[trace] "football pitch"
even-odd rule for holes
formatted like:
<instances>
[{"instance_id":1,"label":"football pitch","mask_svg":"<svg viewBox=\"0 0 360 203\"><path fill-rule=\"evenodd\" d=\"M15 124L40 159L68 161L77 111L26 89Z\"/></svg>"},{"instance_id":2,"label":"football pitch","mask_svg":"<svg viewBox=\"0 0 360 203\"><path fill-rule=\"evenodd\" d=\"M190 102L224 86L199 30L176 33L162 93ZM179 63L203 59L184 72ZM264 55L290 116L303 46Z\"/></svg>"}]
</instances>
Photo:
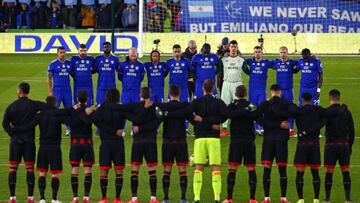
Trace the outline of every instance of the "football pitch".
<instances>
[{"instance_id":1,"label":"football pitch","mask_svg":"<svg viewBox=\"0 0 360 203\"><path fill-rule=\"evenodd\" d=\"M330 89L336 88L341 91L342 103L346 103L352 112L355 124L355 140L351 160L352 198L354 202L360 202L360 145L360 128L358 122L360 118L360 56L346 57L336 57L324 56L319 58L323 61L324 75L324 80L321 92L321 106L328 107L327 95ZM0 55L0 109L1 121L6 107L17 98L16 92L18 83L26 80L31 86L30 98L43 101L48 94L46 83L48 65L57 55L9 55ZM9 138L1 126L0 135L0 202L6 202L9 196L7 183L8 179L8 164ZM69 162L69 151L70 141L68 137L63 136L62 142L63 166L64 172L60 176L59 201L70 202L72 198L70 179L71 175L71 168ZM297 202L297 195L295 185L295 178L296 170L292 165L297 141L294 137L289 140L288 175L288 190L287 197L292 202ZM126 164L123 189L121 197L125 202L131 198L130 186L130 155L132 140L130 133L130 126L128 122L127 134L125 138ZM245 169L242 166L238 172L234 192L234 202L247 202L249 197L248 186L248 177ZM333 203L339 203L345 200L340 170L338 165L335 170L331 199ZM149 202L150 196L149 182L146 167L142 166L139 176L139 202ZM222 146L222 189L221 200L226 198L227 161L229 137L221 138ZM261 200L264 195L262 185L262 169L260 161L262 138L258 136L256 140L257 154L257 189L256 200ZM16 194L18 202L24 202L27 196L26 178L24 168L22 164L18 170ZM211 179L211 172L208 168L203 175L202 202L212 202L213 198ZM170 198L171 202L179 202L180 198L179 176L175 166L171 175ZM278 171L274 165L272 172L271 181L271 198L275 203L280 201L280 191ZM94 203L101 199L99 181L99 168L97 164L93 168L93 183L90 198ZM304 178L304 194L305 202L312 202L313 194L311 174L307 168ZM111 202L115 194L115 182L113 169L109 173L108 197ZM192 176L194 168L188 167L188 183L187 198L189 202L193 200ZM157 174L158 179L157 196L161 201L163 196L162 187L162 165L159 164ZM294 94L297 102L300 73L294 76ZM320 200L324 199L324 169L323 166L320 170L321 178L321 189ZM47 201L51 200L51 187L50 178L48 174L46 193ZM275 82L275 71L269 69L268 88ZM94 148L97 162L100 141L98 137L94 137ZM79 195L81 200L83 192L83 175L79 175ZM188 137L189 154L192 154L194 137ZM158 149L161 153L162 133L161 127L158 139ZM34 199L39 200L39 195L36 178ZM321 156L323 161L324 138L321 138ZM93 75L94 87L96 87L97 75ZM246 85L249 77L244 75ZM121 89L120 83L117 79L117 87ZM142 61L147 61L149 57L145 56ZM159 152L159 163L161 162L161 156ZM37 139L39 135L38 128L36 135ZM147 84L145 78L143 86ZM167 60L164 56L161 60ZM71 58L68 54L67 59ZM275 57L266 57L270 59ZM165 89L167 93L167 84ZM321 134L324 135L324 129Z\"/></svg>"}]
</instances>

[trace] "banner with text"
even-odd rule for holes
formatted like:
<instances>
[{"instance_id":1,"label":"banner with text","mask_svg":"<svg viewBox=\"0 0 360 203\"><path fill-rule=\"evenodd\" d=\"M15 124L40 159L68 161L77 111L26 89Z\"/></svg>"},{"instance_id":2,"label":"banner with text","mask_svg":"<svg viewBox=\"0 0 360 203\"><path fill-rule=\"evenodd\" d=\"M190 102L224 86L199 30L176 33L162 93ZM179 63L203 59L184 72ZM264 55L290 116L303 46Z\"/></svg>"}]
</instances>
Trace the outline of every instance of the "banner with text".
<instances>
[{"instance_id":1,"label":"banner with text","mask_svg":"<svg viewBox=\"0 0 360 203\"><path fill-rule=\"evenodd\" d=\"M360 1L342 0L279 0L275 1L263 0L182 0L183 18L186 32L220 32L231 33L235 32L252 33L281 33L295 31L305 33L360 33Z\"/></svg>"}]
</instances>

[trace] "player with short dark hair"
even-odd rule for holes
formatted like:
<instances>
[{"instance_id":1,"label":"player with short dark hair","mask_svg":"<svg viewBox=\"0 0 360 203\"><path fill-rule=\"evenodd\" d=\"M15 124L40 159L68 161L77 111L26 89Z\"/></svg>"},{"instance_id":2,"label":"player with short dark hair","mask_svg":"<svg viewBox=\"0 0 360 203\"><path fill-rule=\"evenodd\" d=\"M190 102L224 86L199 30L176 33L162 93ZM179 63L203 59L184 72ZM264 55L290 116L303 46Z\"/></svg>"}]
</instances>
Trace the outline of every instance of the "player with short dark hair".
<instances>
[{"instance_id":1,"label":"player with short dark hair","mask_svg":"<svg viewBox=\"0 0 360 203\"><path fill-rule=\"evenodd\" d=\"M268 60L263 58L263 50L261 46L255 46L253 50L253 58L249 59L246 59L247 64L249 65L249 69L244 69L244 71L248 76L249 74L249 101L252 103L256 105L260 105L262 102L266 100L266 86L268 75L268 69L271 68L271 62ZM255 123L255 127L257 134L262 135L263 133L263 127Z\"/></svg>"},{"instance_id":2,"label":"player with short dark hair","mask_svg":"<svg viewBox=\"0 0 360 203\"><path fill-rule=\"evenodd\" d=\"M296 68L297 62L296 60L290 59L289 60L288 52L288 48L285 46L283 46L279 48L279 58L271 61L273 67L272 68L276 70L276 83L280 85L282 89L282 98L286 99L293 102L294 101L293 90L293 75L297 73L300 70ZM290 136L295 137L296 135L294 129L294 119L290 117L289 121L290 129Z\"/></svg>"},{"instance_id":3,"label":"player with short dark hair","mask_svg":"<svg viewBox=\"0 0 360 203\"><path fill-rule=\"evenodd\" d=\"M317 58L311 55L310 49L304 48L301 53L302 55L302 59L299 59L297 64L297 68L301 71L300 88L299 93L299 105L301 105L301 97L302 93L307 92L313 93L312 94L312 99L313 103L319 105L320 103L320 91L322 86L323 76L323 69L321 61Z\"/></svg>"},{"instance_id":4,"label":"player with short dark hair","mask_svg":"<svg viewBox=\"0 0 360 203\"><path fill-rule=\"evenodd\" d=\"M166 63L160 61L160 52L157 50L153 50L150 54L150 62L145 62L144 66L146 70L148 81L148 87L150 88L151 92L151 101L154 102L160 102L160 103L164 101L164 79L166 76Z\"/></svg>"},{"instance_id":5,"label":"player with short dark hair","mask_svg":"<svg viewBox=\"0 0 360 203\"><path fill-rule=\"evenodd\" d=\"M87 106L89 106L93 105L93 89L92 74L96 72L95 71L93 67L94 65L94 57L87 55L87 48L85 44L80 44L78 48L78 50L79 54L77 55L72 56L70 60L72 63L72 67L71 76L73 77L74 83L74 103L78 103L77 99L78 93L80 90L84 90L88 93L89 98L87 102Z\"/></svg>"},{"instance_id":6,"label":"player with short dark hair","mask_svg":"<svg viewBox=\"0 0 360 203\"><path fill-rule=\"evenodd\" d=\"M202 46L201 52L193 57L192 60L192 67L193 65L192 71L195 75L196 80L195 83L195 90L194 99L199 98L203 96L202 88L203 86L203 82L207 79L209 79L215 82L216 82L216 74L220 72L219 65L220 62L218 56L215 54L211 53L211 48L210 44L206 43ZM214 96L217 96L217 93L216 86L214 86Z\"/></svg>"},{"instance_id":7,"label":"player with short dark hair","mask_svg":"<svg viewBox=\"0 0 360 203\"><path fill-rule=\"evenodd\" d=\"M256 117L256 113L253 112L257 109L246 100L247 95L247 91L245 85L239 85L236 89L235 94L236 98L228 107L229 110L228 117L231 118L230 129L230 136L231 134L230 142L228 163L229 167L228 169L227 184L227 191L228 195L226 200L223 201L223 203L232 203L233 188L234 188L236 176L236 172L238 168L243 163L248 172L248 179L250 191L250 196L249 203L257 203L255 196L257 180L256 171L256 159L255 136L255 131L253 123Z\"/></svg>"},{"instance_id":8,"label":"player with short dark hair","mask_svg":"<svg viewBox=\"0 0 360 203\"><path fill-rule=\"evenodd\" d=\"M48 88L48 92L50 96L56 96L58 103L58 108L62 102L64 107L72 107L72 96L70 82L70 76L72 69L72 64L70 60L66 60L66 49L63 47L57 47L57 54L58 58L50 63L47 71L48 75L47 84ZM66 134L68 137L70 134L70 129L67 125Z\"/></svg>"},{"instance_id":9,"label":"player with short dark hair","mask_svg":"<svg viewBox=\"0 0 360 203\"><path fill-rule=\"evenodd\" d=\"M194 161L195 167L193 184L194 192L194 202L200 202L200 196L202 184L202 174L205 166L208 162L212 169L212 184L214 192L214 198L215 202L220 202L221 184L221 173L220 169L221 161L221 146L219 134L220 134L220 124L226 120L226 104L221 100L213 97L214 81L206 79L203 84L203 88L204 96L200 98L193 100L185 112L181 111L183 114L185 113L191 117L191 121L194 126L195 137L194 150Z\"/></svg>"},{"instance_id":10,"label":"player with short dark hair","mask_svg":"<svg viewBox=\"0 0 360 203\"><path fill-rule=\"evenodd\" d=\"M9 105L6 109L3 118L2 125L4 129L10 137L9 150L9 169L8 182L10 194L9 203L16 203L15 193L17 172L18 166L23 158L26 170L26 179L28 190L28 194L27 203L36 203L33 197L34 185L35 178L34 173L35 153L36 149L34 140L35 138L35 129L33 128L23 132L18 132L14 131L14 126L27 124L31 121L37 112L43 108L44 102L34 101L28 98L28 94L30 93L30 84L23 82L18 85L18 99Z\"/></svg>"},{"instance_id":11,"label":"player with short dark hair","mask_svg":"<svg viewBox=\"0 0 360 203\"><path fill-rule=\"evenodd\" d=\"M83 203L90 203L89 196L90 191L92 183L92 166L95 162L93 145L92 134L92 115L93 109L87 107L89 97L86 90L79 90L77 94L77 108L71 116L72 124L71 122L70 126L72 130L70 152L69 157L70 163L72 167L71 178L71 182L73 194L73 198L72 203L79 203L78 190L78 184L79 166L82 160L84 168L84 192Z\"/></svg>"},{"instance_id":12,"label":"player with short dark hair","mask_svg":"<svg viewBox=\"0 0 360 203\"><path fill-rule=\"evenodd\" d=\"M96 105L99 105L104 102L107 89L111 89L116 88L116 82L115 71L118 71L119 64L119 60L117 56L111 54L111 43L109 42L104 42L103 45L103 54L95 57L94 66L94 72L98 73L97 89L96 98Z\"/></svg>"},{"instance_id":13,"label":"player with short dark hair","mask_svg":"<svg viewBox=\"0 0 360 203\"><path fill-rule=\"evenodd\" d=\"M280 202L283 203L289 203L286 197L287 185L287 177L286 170L288 155L288 149L289 129L288 116L280 116L275 113L272 109L278 109L285 112L289 109L290 102L281 98L281 86L277 84L273 84L270 89L271 95L271 99L267 101L261 103L257 110L258 116L260 116L256 121L264 127L264 138L262 146L262 152L261 157L264 168L263 177L263 185L264 189L265 197L262 203L270 203L270 179L272 163L275 158L277 164L280 176L281 199Z\"/></svg>"},{"instance_id":14,"label":"player with short dark hair","mask_svg":"<svg viewBox=\"0 0 360 203\"><path fill-rule=\"evenodd\" d=\"M294 161L294 165L297 169L296 178L296 186L298 195L298 199L297 203L304 203L303 192L303 186L304 182L303 178L305 169L306 167L310 167L313 179L314 198L313 203L319 203L320 182L319 169L321 163L320 158L320 149L319 138L320 130L325 123L324 113L325 113L324 109L319 106L313 105L312 100L312 94L307 92L302 94L302 102L303 106L298 107L294 104L289 107L289 111L290 115L296 119L296 123L298 131L298 143L296 149Z\"/></svg>"},{"instance_id":15,"label":"player with short dark hair","mask_svg":"<svg viewBox=\"0 0 360 203\"><path fill-rule=\"evenodd\" d=\"M38 112L31 121L27 123L22 125L18 125L14 126L14 130L20 132L28 131L32 129L39 124L40 134L39 140L40 144L39 150L37 156L37 167L39 174L38 185L41 199L38 203L45 203L46 176L50 168L52 192L52 203L62 203L57 198L57 196L60 184L59 176L62 172L62 165L61 138L61 124L68 122L68 117L64 116L58 116L59 111L64 112L63 114L71 114L73 108L69 108L62 110L57 110L58 106L56 96L48 96L46 99L46 104L39 114Z\"/></svg>"},{"instance_id":16,"label":"player with short dark hair","mask_svg":"<svg viewBox=\"0 0 360 203\"><path fill-rule=\"evenodd\" d=\"M125 150L124 141L122 135L124 130L123 127L123 121L125 118L125 111L114 111L110 105L117 105L120 100L120 92L116 89L109 89L106 93L104 102L95 112L93 116L94 123L98 128L101 141L99 153L100 175L100 183L102 198L101 203L107 203L108 172L114 164L115 174L115 198L114 203L120 203L124 202L120 199L120 196L123 184L123 171L125 167Z\"/></svg>"},{"instance_id":17,"label":"player with short dark hair","mask_svg":"<svg viewBox=\"0 0 360 203\"><path fill-rule=\"evenodd\" d=\"M170 100L168 103L156 104L162 112L167 112L163 119L163 133L162 156L162 160L164 167L164 172L162 181L163 183L164 198L163 203L169 203L169 198L170 176L174 162L176 161L180 177L181 199L181 203L187 203L186 199L187 181L187 176L186 171L188 163L188 149L186 139L186 120L187 116L183 113L179 115L171 116L172 112L177 111L184 111L188 104L189 103L184 102L180 102L180 93L181 91L179 85L171 85L169 89L170 96Z\"/></svg>"},{"instance_id":18,"label":"player with short dark hair","mask_svg":"<svg viewBox=\"0 0 360 203\"><path fill-rule=\"evenodd\" d=\"M167 60L166 65L167 69L165 74L169 75L169 86L175 84L179 86L181 91L180 97L180 101L183 102L189 102L189 96L187 82L187 77L189 72L192 72L192 66L190 61L181 57L181 47L179 44L175 44L174 46L173 44L173 58ZM188 128L188 121L187 123L187 130ZM188 129L187 132L188 134Z\"/></svg>"},{"instance_id":19,"label":"player with short dark hair","mask_svg":"<svg viewBox=\"0 0 360 203\"><path fill-rule=\"evenodd\" d=\"M342 173L343 177L343 184L345 192L345 199L347 203L351 201L350 197L351 185L350 170L349 172L350 159L352 151L352 146L354 142L354 123L351 112L345 104L340 105L340 90L334 89L329 92L329 96L330 106L326 109L331 111L334 110L340 111L339 115L333 116L328 116L327 119L325 133L326 139L324 157L324 164L326 168L325 185L325 202L330 202L330 197L332 185L332 178L335 166L338 160Z\"/></svg>"}]
</instances>

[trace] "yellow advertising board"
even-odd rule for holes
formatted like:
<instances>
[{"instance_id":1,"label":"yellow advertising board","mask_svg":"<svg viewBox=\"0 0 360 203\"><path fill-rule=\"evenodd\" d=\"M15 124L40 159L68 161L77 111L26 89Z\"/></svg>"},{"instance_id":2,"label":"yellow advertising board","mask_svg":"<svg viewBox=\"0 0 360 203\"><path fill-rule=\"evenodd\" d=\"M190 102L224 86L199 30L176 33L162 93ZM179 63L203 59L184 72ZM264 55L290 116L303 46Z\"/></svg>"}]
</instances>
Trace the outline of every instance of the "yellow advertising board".
<instances>
[{"instance_id":1,"label":"yellow advertising board","mask_svg":"<svg viewBox=\"0 0 360 203\"><path fill-rule=\"evenodd\" d=\"M21 54L26 53L55 53L58 46L64 46L69 53L76 53L78 45L82 43L86 44L90 53L94 54L102 52L102 43L106 41L111 41L111 33L15 33L2 33L0 36L0 53L17 53ZM143 52L148 53L156 46L152 43L156 39L160 40L159 48L162 53L171 53L173 44L180 44L184 49L188 41L192 39L197 41L199 47L206 41L212 45L214 52L221 41L221 39L226 36L231 40L238 40L241 53L251 53L253 47L259 44L258 40L261 34L251 33L181 33L144 33L142 38ZM360 49L360 34L355 34L303 33L299 33L296 37L297 47L298 51L304 48L309 48L313 53L322 54L358 54ZM294 37L289 33L263 33L265 53L278 53L279 46L287 46L291 53L295 48ZM116 33L114 40L114 48L116 53L126 53L130 47L138 47L139 43L138 33Z\"/></svg>"}]
</instances>

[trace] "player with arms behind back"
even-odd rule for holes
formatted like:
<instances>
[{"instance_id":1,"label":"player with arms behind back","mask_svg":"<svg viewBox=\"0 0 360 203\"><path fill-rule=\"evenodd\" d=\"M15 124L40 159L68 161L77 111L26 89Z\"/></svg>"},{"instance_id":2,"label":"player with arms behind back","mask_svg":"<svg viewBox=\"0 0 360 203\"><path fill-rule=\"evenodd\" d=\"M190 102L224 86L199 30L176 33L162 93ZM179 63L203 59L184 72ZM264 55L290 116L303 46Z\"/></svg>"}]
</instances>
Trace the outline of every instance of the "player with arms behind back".
<instances>
[{"instance_id":1,"label":"player with arms behind back","mask_svg":"<svg viewBox=\"0 0 360 203\"><path fill-rule=\"evenodd\" d=\"M81 44L78 48L78 50L79 54L71 57L70 61L71 61L73 66L72 67L71 76L73 77L74 81L74 103L77 103L77 96L79 91L81 90L85 90L88 94L89 98L87 102L87 106L89 106L93 105L93 90L92 75L94 72L93 66L94 64L94 57L90 56L87 55L87 48L85 44Z\"/></svg>"}]
</instances>

